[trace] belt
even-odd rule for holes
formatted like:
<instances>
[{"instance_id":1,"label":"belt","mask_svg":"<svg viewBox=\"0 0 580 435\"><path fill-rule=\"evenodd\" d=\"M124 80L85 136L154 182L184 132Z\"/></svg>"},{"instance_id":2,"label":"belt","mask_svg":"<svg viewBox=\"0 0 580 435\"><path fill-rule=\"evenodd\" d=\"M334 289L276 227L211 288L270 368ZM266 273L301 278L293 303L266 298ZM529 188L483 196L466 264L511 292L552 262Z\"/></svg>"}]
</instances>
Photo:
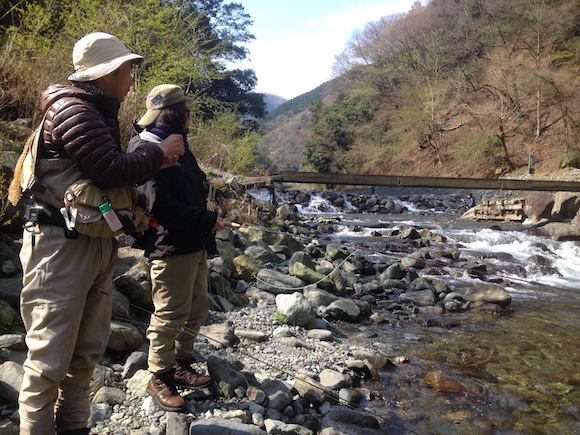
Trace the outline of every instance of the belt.
<instances>
[{"instance_id":1,"label":"belt","mask_svg":"<svg viewBox=\"0 0 580 435\"><path fill-rule=\"evenodd\" d=\"M51 225L60 227L66 229L66 224L64 218L60 212L56 207L51 204L40 201L37 201L38 205L42 206L42 210L39 211L38 216L38 223Z\"/></svg>"},{"instance_id":2,"label":"belt","mask_svg":"<svg viewBox=\"0 0 580 435\"><path fill-rule=\"evenodd\" d=\"M46 224L56 226L64 229L65 237L68 239L78 239L78 232L74 229L70 230L67 226L64 218L60 211L52 204L37 200L38 205L42 207L38 214L38 224Z\"/></svg>"}]
</instances>

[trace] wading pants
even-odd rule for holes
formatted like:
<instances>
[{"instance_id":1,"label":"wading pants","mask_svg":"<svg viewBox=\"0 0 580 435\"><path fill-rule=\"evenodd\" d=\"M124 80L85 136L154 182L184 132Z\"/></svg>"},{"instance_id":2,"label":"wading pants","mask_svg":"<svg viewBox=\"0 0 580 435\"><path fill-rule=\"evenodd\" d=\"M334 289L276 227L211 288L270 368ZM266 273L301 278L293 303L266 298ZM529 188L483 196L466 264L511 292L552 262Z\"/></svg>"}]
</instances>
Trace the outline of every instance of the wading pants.
<instances>
[{"instance_id":1,"label":"wading pants","mask_svg":"<svg viewBox=\"0 0 580 435\"><path fill-rule=\"evenodd\" d=\"M206 250L189 254L172 256L159 260L150 260L150 273L152 284L152 296L155 312L151 317L150 325L147 331L147 337L150 342L148 360L149 370L154 373L170 370L173 366L177 357L191 357L193 353L193 347L198 333L209 312L208 289L208 268Z\"/></svg>"},{"instance_id":2,"label":"wading pants","mask_svg":"<svg viewBox=\"0 0 580 435\"><path fill-rule=\"evenodd\" d=\"M40 225L24 231L20 257L23 268L23 289L21 295L21 314L27 332L26 341L28 352L24 366L24 377L19 397L20 435L54 435L55 429L62 431L86 427L90 412L89 387L94 368L100 359L108 343L112 305L112 278L117 252L117 244L115 239L94 238L80 235L77 240L65 239L63 228L47 225ZM35 231L33 248L31 231Z\"/></svg>"}]
</instances>

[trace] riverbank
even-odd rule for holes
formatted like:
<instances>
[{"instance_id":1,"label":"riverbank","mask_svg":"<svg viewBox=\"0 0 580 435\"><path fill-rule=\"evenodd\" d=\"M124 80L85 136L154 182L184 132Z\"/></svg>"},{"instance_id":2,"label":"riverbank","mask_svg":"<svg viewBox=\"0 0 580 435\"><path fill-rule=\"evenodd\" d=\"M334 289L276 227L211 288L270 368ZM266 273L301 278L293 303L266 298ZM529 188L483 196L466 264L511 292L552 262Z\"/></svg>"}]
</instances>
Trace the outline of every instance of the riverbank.
<instances>
[{"instance_id":1,"label":"riverbank","mask_svg":"<svg viewBox=\"0 0 580 435\"><path fill-rule=\"evenodd\" d=\"M513 349L519 349L500 332L519 315L518 309L534 310L519 302L514 305L509 282L498 276L493 256L466 257L463 249L433 225L410 223L394 225L373 214L373 226L359 220L345 226L345 217L298 214L289 206L259 212L276 217L277 225L248 224L237 230L228 229L218 235L219 258L211 260L213 310L198 339L196 369L209 372L216 381L211 389L181 392L188 397L188 413L162 413L146 395L146 345L144 334L151 308L145 269L140 252L123 247L115 280L115 312L108 352L94 376L91 433L144 435L149 434L222 433L228 428L245 433L370 433L491 433L495 430L517 431L520 423L510 413L521 405L519 398L511 401L489 386L498 352L478 333L488 329ZM2 416L17 428L13 396L24 351L21 330L2 336L0 380L14 389L3 396ZM565 420L562 427L572 427L580 415L578 403L571 399L568 406L560 405L556 414ZM421 195L425 210L445 221L450 218L435 213L441 200L446 211L461 195L451 200ZM566 390L575 383L574 379L547 383L550 389ZM392 207L388 202L372 204L372 196L362 195L359 200L372 207ZM18 278L2 280L2 300L8 287L16 289ZM502 415L489 411L500 405L511 411ZM449 364L435 362L444 354ZM573 360L566 371L575 373ZM500 228L492 230L505 237Z\"/></svg>"},{"instance_id":2,"label":"riverbank","mask_svg":"<svg viewBox=\"0 0 580 435\"><path fill-rule=\"evenodd\" d=\"M176 415L159 411L144 392L149 376L146 367L146 345L143 337L151 307L142 281L145 271L138 251L122 248L116 284L114 320L107 355L94 375L91 432L108 434L199 433L186 427L190 421L202 422L211 416L213 426L222 428L237 423L251 426L237 428L254 434L257 428L292 427L302 433L324 433L324 427L349 427L347 433L379 433L393 424L387 416L373 413L372 403L385 400L384 393L378 384L385 371L406 363L405 355L392 355L374 346L372 336L350 336L343 331L343 326L391 323L398 326L402 318L414 317L423 305L428 315L442 313L439 307L430 313L436 302L434 292L426 303L413 299L389 302L393 298L401 299L407 285L402 279L404 274L399 262L393 262L390 272L382 277L382 283L358 281L357 274L370 276L364 256L341 245L320 243L321 232L295 223L288 232L251 229L239 232L227 231L221 234L218 243L222 257L212 260L214 311L202 333L198 350L201 361L207 361L207 369L216 381L213 388L199 392L183 391L190 398L188 413ZM2 356L5 361L0 367L0 380L14 388L4 391L3 401L14 404L24 353L23 332L17 329L2 336ZM238 278L235 289L226 283L228 255L232 248L245 252L231 259L239 278L257 264L261 266L256 275L263 280L253 286ZM326 268L326 274L306 267L300 273L301 278L279 272L314 262L313 257ZM305 280L317 280L316 273L330 276L337 271L331 284L307 285ZM1 412L17 424L17 415L8 404ZM385 310L377 310L378 301L391 306ZM458 297L454 296L446 302L458 305ZM412 296L427 296L425 291L415 291ZM234 308L232 301L246 305L242 308ZM285 251L286 255L275 254L270 245L276 250ZM509 305L509 296L505 295L502 304ZM271 243L273 237L285 243ZM198 370L206 370L206 364L200 364ZM341 402L354 411L339 407ZM297 253L300 260L290 261ZM306 245L301 240L305 237L310 240ZM445 382L436 377L433 382ZM214 275L219 272L222 282ZM182 429L169 429L175 425ZM301 232L302 236L290 235Z\"/></svg>"}]
</instances>

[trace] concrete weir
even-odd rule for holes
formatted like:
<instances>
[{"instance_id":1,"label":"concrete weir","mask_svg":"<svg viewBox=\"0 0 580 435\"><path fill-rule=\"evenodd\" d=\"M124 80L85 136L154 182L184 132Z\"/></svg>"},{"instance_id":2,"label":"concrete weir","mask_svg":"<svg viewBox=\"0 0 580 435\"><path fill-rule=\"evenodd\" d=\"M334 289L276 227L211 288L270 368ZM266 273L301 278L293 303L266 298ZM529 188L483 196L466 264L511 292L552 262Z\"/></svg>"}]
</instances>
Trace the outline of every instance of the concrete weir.
<instances>
[{"instance_id":1,"label":"concrete weir","mask_svg":"<svg viewBox=\"0 0 580 435\"><path fill-rule=\"evenodd\" d=\"M461 219L484 220L493 220L506 221L523 222L526 218L524 211L525 199L521 198L516 199L495 200L491 199L482 199L480 203L468 210L460 217Z\"/></svg>"}]
</instances>

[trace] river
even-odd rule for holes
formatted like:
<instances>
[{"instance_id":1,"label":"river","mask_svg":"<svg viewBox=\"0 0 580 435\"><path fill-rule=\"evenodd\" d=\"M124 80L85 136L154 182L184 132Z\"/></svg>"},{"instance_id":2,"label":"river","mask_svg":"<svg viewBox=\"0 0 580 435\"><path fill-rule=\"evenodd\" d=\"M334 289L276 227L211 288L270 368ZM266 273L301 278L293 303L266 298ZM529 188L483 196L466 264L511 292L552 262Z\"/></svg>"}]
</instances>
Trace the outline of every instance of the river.
<instances>
[{"instance_id":1,"label":"river","mask_svg":"<svg viewBox=\"0 0 580 435\"><path fill-rule=\"evenodd\" d=\"M486 262L491 273L501 278L512 297L511 313L500 316L474 310L446 315L453 319L454 327L427 327L411 322L401 325L353 325L347 333L353 336L372 337L376 348L393 357L404 357L406 361L381 374L381 381L364 386L380 395L382 400L371 400L362 405L382 418L389 434L580 434L580 244L576 242L559 242L527 235L522 224L461 221L453 211L450 216L443 210L417 210L412 203L399 200L402 190L390 189L378 193L407 205L408 213L392 215L357 214L354 207L337 211L320 196L313 194L308 206L298 207L301 213L330 218L340 216L342 229L328 236L340 242L354 245L364 240L370 255L389 255L381 250L381 231L390 231L400 225L412 225L430 229L447 237L447 242L461 247L462 258ZM461 393L443 393L429 387L424 380L426 374L434 371L443 373L462 385ZM460 285L471 278L460 274L447 277L451 285Z\"/></svg>"}]
</instances>

